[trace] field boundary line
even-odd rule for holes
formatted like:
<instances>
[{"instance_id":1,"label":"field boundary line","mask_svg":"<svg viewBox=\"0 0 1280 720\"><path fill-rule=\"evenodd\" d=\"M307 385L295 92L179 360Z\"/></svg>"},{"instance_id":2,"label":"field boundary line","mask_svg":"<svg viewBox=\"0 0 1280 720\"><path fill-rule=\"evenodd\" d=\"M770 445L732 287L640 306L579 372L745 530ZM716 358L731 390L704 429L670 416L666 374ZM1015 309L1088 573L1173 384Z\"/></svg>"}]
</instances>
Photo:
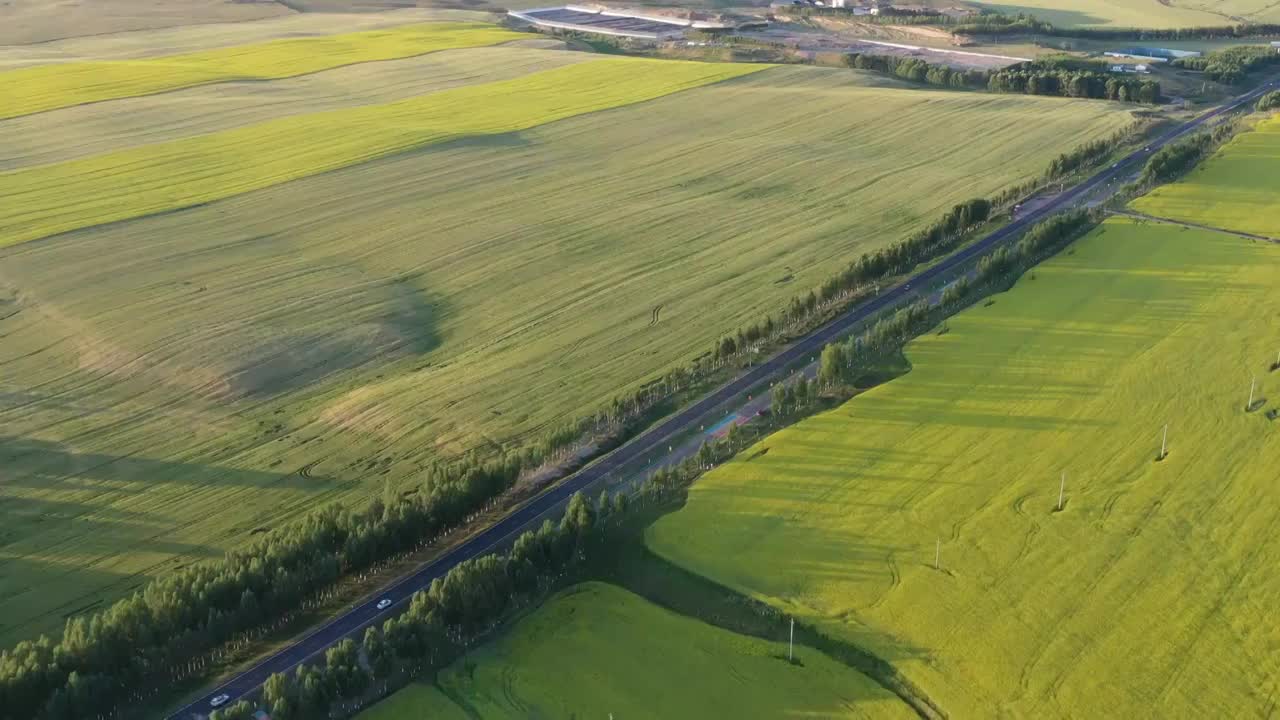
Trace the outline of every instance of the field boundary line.
<instances>
[{"instance_id":1,"label":"field boundary line","mask_svg":"<svg viewBox=\"0 0 1280 720\"><path fill-rule=\"evenodd\" d=\"M1280 238L1276 238L1213 226L1195 223L1157 216L1130 210L1108 210L1107 212L1112 215L1128 217L1135 219L1180 226L1187 228L1232 235L1248 239L1264 241L1280 245Z\"/></svg>"}]
</instances>

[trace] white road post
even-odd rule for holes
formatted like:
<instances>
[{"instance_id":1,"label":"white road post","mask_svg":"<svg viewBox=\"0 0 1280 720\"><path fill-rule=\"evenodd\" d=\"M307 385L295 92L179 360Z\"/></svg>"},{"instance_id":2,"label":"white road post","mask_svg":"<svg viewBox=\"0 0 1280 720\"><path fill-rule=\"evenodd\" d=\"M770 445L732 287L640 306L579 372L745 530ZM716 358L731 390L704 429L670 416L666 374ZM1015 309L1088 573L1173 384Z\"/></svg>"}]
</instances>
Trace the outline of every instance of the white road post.
<instances>
[{"instance_id":1,"label":"white road post","mask_svg":"<svg viewBox=\"0 0 1280 720\"><path fill-rule=\"evenodd\" d=\"M1061 475L1059 500L1058 501L1057 510L1061 511L1063 507L1064 496L1065 486L1065 471L1063 471Z\"/></svg>"},{"instance_id":2,"label":"white road post","mask_svg":"<svg viewBox=\"0 0 1280 720\"><path fill-rule=\"evenodd\" d=\"M1166 423L1163 432L1161 449L1159 458L1163 459L1167 454L1167 443L1168 423Z\"/></svg>"},{"instance_id":3,"label":"white road post","mask_svg":"<svg viewBox=\"0 0 1280 720\"><path fill-rule=\"evenodd\" d=\"M937 539L935 547L935 570L940 570L940 539Z\"/></svg>"},{"instance_id":4,"label":"white road post","mask_svg":"<svg viewBox=\"0 0 1280 720\"><path fill-rule=\"evenodd\" d=\"M1254 376L1251 381L1251 386L1249 394L1249 398L1248 402L1246 406L1246 412L1252 409L1253 405L1256 383L1256 376Z\"/></svg>"},{"instance_id":5,"label":"white road post","mask_svg":"<svg viewBox=\"0 0 1280 720\"><path fill-rule=\"evenodd\" d=\"M793 661L794 628L794 617L790 621L790 637L789 642L788 661L791 662Z\"/></svg>"}]
</instances>

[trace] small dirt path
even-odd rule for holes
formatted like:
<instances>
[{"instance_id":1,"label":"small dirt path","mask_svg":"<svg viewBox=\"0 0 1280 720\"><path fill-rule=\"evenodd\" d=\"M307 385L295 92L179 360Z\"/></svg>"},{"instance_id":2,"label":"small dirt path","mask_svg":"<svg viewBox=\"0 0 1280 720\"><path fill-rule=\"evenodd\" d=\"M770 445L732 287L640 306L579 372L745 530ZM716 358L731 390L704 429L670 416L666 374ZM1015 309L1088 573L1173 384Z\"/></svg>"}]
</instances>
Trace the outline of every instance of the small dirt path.
<instances>
[{"instance_id":1,"label":"small dirt path","mask_svg":"<svg viewBox=\"0 0 1280 720\"><path fill-rule=\"evenodd\" d=\"M1175 220L1132 211L1111 210L1110 214L1166 224L1178 225L1183 227L1233 235L1240 237L1280 244L1280 239L1217 227Z\"/></svg>"}]
</instances>

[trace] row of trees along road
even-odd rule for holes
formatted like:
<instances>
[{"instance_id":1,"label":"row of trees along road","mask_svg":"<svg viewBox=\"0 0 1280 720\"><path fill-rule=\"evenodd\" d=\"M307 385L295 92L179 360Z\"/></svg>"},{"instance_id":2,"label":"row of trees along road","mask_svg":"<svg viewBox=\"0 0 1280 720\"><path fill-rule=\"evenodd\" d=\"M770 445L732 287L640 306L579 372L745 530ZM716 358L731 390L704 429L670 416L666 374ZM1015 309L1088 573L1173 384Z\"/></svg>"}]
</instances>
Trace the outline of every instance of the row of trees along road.
<instances>
[{"instance_id":1,"label":"row of trees along road","mask_svg":"<svg viewBox=\"0 0 1280 720\"><path fill-rule=\"evenodd\" d=\"M247 547L227 554L221 561L200 564L163 577L101 612L70 619L57 643L46 637L21 643L0 655L0 719L17 720L36 718L82 718L106 713L118 703L144 698L146 688L183 679L200 670L210 650L247 631L277 624L310 597L342 576L403 551L424 545L473 515L515 480L523 468L539 460L536 452L492 461L433 468L418 488L402 496L389 494L360 511L329 505Z\"/></svg>"},{"instance_id":2,"label":"row of trees along road","mask_svg":"<svg viewBox=\"0 0 1280 720\"><path fill-rule=\"evenodd\" d=\"M629 507L625 494L610 496L602 494L594 504L579 493L571 497L560 523L545 522L540 529L523 533L508 552L464 561L412 598L408 610L366 630L360 643L348 638L326 651L324 663L300 666L291 674L273 674L263 686L262 703L275 720L304 720L347 715L365 701L382 695L414 678L421 677L453 661L461 652L494 630L511 612L539 599L569 578L593 553L614 540L611 531ZM255 707L246 701L214 713L209 720L248 720Z\"/></svg>"}]
</instances>

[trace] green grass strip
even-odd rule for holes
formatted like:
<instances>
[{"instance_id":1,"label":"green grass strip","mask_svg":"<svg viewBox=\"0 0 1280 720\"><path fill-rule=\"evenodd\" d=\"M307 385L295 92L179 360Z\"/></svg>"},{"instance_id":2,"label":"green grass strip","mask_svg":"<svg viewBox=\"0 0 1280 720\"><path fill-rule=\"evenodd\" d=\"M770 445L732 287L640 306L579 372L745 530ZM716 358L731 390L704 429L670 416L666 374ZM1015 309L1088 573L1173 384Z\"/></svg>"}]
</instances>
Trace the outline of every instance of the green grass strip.
<instances>
[{"instance_id":1,"label":"green grass strip","mask_svg":"<svg viewBox=\"0 0 1280 720\"><path fill-rule=\"evenodd\" d=\"M693 63L619 58L599 60L541 72L506 81L463 87L385 104L288 117L241 128L0 174L0 196L8 200L0 209L0 247L72 230L201 204L418 147L467 136L509 133L585 113L631 104L758 71L763 65Z\"/></svg>"},{"instance_id":2,"label":"green grass strip","mask_svg":"<svg viewBox=\"0 0 1280 720\"><path fill-rule=\"evenodd\" d=\"M80 104L158 93L204 84L240 80L269 80L296 76L353 64L409 57L449 49L491 45L529 37L491 24L438 22L327 36L289 39L129 61L95 61L45 65L0 73L0 83L5 89L5 100L0 106L0 120Z\"/></svg>"},{"instance_id":3,"label":"green grass strip","mask_svg":"<svg viewBox=\"0 0 1280 720\"><path fill-rule=\"evenodd\" d=\"M786 635L769 640L743 636L670 611L616 586L590 581L565 590L494 639L440 673L439 686L413 685L357 716L359 720L481 717L494 720L523 720L527 718L711 718L913 718L909 709L857 671L811 648L799 645L794 648L799 664L788 663Z\"/></svg>"}]
</instances>

